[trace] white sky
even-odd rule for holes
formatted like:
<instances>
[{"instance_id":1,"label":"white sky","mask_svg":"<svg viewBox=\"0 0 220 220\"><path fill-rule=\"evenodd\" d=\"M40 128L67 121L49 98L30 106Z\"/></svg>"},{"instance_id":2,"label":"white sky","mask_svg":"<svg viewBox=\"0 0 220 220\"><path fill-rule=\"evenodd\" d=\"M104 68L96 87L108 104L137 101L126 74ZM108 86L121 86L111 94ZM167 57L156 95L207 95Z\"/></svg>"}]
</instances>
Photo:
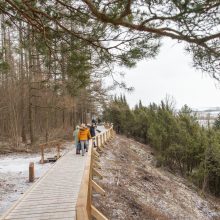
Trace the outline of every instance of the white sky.
<instances>
[{"instance_id":1,"label":"white sky","mask_svg":"<svg viewBox=\"0 0 220 220\"><path fill-rule=\"evenodd\" d=\"M146 60L139 62L135 68L129 69L123 69L125 76L123 80L130 86L134 87L134 92L127 94L125 94L128 102L132 108L140 99L144 105L148 105L151 102L159 103L167 95L171 96L175 99L177 108L181 108L185 103L192 108L197 109L208 107L215 107L220 106L220 85L217 85L215 80L208 75L195 70L192 66L192 59L183 49L183 45L167 39L166 42L163 46L158 56L153 60ZM117 93L124 93L124 91L117 91Z\"/></svg>"}]
</instances>

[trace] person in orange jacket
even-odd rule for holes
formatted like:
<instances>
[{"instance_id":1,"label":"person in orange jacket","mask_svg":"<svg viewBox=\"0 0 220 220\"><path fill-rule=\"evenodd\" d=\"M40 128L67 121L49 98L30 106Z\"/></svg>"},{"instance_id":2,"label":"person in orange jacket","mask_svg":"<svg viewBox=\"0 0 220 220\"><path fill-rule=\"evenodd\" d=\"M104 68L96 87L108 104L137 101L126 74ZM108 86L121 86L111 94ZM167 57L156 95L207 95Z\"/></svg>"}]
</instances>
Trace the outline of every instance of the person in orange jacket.
<instances>
[{"instance_id":1,"label":"person in orange jacket","mask_svg":"<svg viewBox=\"0 0 220 220\"><path fill-rule=\"evenodd\" d=\"M85 147L87 150L87 142L90 138L91 140L91 135L89 129L84 125L86 124L81 124L80 129L78 133L78 140L80 141L82 153L82 156L84 156Z\"/></svg>"}]
</instances>

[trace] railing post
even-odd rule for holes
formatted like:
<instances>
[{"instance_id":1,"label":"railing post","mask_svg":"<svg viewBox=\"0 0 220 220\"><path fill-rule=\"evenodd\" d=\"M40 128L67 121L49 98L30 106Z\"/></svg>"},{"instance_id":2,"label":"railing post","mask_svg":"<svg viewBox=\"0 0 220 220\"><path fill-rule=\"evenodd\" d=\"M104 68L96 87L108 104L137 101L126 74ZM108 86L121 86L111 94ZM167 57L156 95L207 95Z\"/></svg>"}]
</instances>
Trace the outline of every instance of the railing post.
<instances>
[{"instance_id":1,"label":"railing post","mask_svg":"<svg viewBox=\"0 0 220 220\"><path fill-rule=\"evenodd\" d=\"M34 164L35 163L31 162L29 164L29 182L34 182L35 177L34 168Z\"/></svg>"},{"instance_id":2,"label":"railing post","mask_svg":"<svg viewBox=\"0 0 220 220\"><path fill-rule=\"evenodd\" d=\"M106 143L108 140L108 130L107 130L105 135L106 137Z\"/></svg>"},{"instance_id":3,"label":"railing post","mask_svg":"<svg viewBox=\"0 0 220 220\"><path fill-rule=\"evenodd\" d=\"M103 134L103 145L104 145L106 141L105 138L105 131Z\"/></svg>"},{"instance_id":4,"label":"railing post","mask_svg":"<svg viewBox=\"0 0 220 220\"><path fill-rule=\"evenodd\" d=\"M106 132L103 133L104 144L105 146L106 140Z\"/></svg>"},{"instance_id":5,"label":"railing post","mask_svg":"<svg viewBox=\"0 0 220 220\"><path fill-rule=\"evenodd\" d=\"M95 145L97 148L98 144L98 136L96 136L95 139Z\"/></svg>"},{"instance_id":6,"label":"railing post","mask_svg":"<svg viewBox=\"0 0 220 220\"><path fill-rule=\"evenodd\" d=\"M101 143L101 148L103 145L103 134L100 135Z\"/></svg>"},{"instance_id":7,"label":"railing post","mask_svg":"<svg viewBox=\"0 0 220 220\"><path fill-rule=\"evenodd\" d=\"M100 136L98 134L97 139L97 146L99 149L99 138Z\"/></svg>"}]
</instances>

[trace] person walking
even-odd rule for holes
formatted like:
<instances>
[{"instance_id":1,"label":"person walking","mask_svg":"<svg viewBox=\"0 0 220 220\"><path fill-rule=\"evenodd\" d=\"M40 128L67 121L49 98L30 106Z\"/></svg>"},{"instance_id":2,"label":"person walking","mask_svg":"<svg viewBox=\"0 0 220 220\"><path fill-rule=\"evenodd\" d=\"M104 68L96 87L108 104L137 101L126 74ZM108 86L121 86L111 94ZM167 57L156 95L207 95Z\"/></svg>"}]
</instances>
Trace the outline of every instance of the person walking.
<instances>
[{"instance_id":1,"label":"person walking","mask_svg":"<svg viewBox=\"0 0 220 220\"><path fill-rule=\"evenodd\" d=\"M88 152L89 140L89 139L86 141L86 145L85 146L86 152ZM91 125L90 124L86 124L86 127L87 129L90 134L91 137L90 129Z\"/></svg>"},{"instance_id":2,"label":"person walking","mask_svg":"<svg viewBox=\"0 0 220 220\"><path fill-rule=\"evenodd\" d=\"M94 122L91 127L90 125L90 133L93 140L93 144L95 148L96 146L95 139L96 131L95 133L96 126Z\"/></svg>"},{"instance_id":3,"label":"person walking","mask_svg":"<svg viewBox=\"0 0 220 220\"><path fill-rule=\"evenodd\" d=\"M91 123L96 125L96 121L93 117L92 121L93 122Z\"/></svg>"},{"instance_id":4,"label":"person walking","mask_svg":"<svg viewBox=\"0 0 220 220\"><path fill-rule=\"evenodd\" d=\"M85 125L86 124L81 124L80 129L78 135L78 140L80 141L82 153L82 156L84 156L84 154L87 143L88 140L92 138L91 137L90 133L88 129Z\"/></svg>"},{"instance_id":5,"label":"person walking","mask_svg":"<svg viewBox=\"0 0 220 220\"><path fill-rule=\"evenodd\" d=\"M76 150L76 154L80 154L80 145L78 137L79 130L79 126L77 124L76 128L73 133L74 143Z\"/></svg>"}]
</instances>

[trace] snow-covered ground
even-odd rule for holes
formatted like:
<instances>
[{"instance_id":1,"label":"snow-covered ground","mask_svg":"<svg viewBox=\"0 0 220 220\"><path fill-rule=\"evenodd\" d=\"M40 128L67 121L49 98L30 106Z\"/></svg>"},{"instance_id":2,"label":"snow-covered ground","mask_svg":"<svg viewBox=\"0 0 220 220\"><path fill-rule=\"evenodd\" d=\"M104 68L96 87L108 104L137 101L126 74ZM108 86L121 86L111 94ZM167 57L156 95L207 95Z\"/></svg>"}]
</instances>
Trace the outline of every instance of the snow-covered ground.
<instances>
[{"instance_id":1,"label":"snow-covered ground","mask_svg":"<svg viewBox=\"0 0 220 220\"><path fill-rule=\"evenodd\" d=\"M102 125L98 125L96 129L96 135L105 131L106 130L104 126Z\"/></svg>"},{"instance_id":2,"label":"snow-covered ground","mask_svg":"<svg viewBox=\"0 0 220 220\"><path fill-rule=\"evenodd\" d=\"M0 156L0 214L2 214L12 203L18 199L20 195L24 193L31 184L31 183L28 182L28 174L29 164L30 162L34 162L35 166L35 177L38 178L45 173L52 164L48 163L43 165L39 164L40 157L39 154L20 154L18 155L14 154L10 154L12 155L4 156Z\"/></svg>"},{"instance_id":3,"label":"snow-covered ground","mask_svg":"<svg viewBox=\"0 0 220 220\"><path fill-rule=\"evenodd\" d=\"M213 126L214 123L220 113L219 108L210 108L210 109L194 111L193 113L196 113L196 115L198 119L199 120L197 120L200 125L206 128L209 126Z\"/></svg>"},{"instance_id":4,"label":"snow-covered ground","mask_svg":"<svg viewBox=\"0 0 220 220\"><path fill-rule=\"evenodd\" d=\"M214 124L215 120L210 120L200 119L198 120L197 120L200 126L202 126L206 128L208 128L210 125L212 127Z\"/></svg>"},{"instance_id":5,"label":"snow-covered ground","mask_svg":"<svg viewBox=\"0 0 220 220\"><path fill-rule=\"evenodd\" d=\"M12 155L4 156L0 156L0 172L3 173L19 173L24 175L28 175L28 167L30 162L34 162L35 164L35 173L36 177L39 177L50 164L45 164L43 165L39 163L40 159L40 155L38 154L27 154L23 155L23 154L18 155L14 154L10 154Z\"/></svg>"},{"instance_id":6,"label":"snow-covered ground","mask_svg":"<svg viewBox=\"0 0 220 220\"><path fill-rule=\"evenodd\" d=\"M28 153L30 154L25 153L19 154L14 153L9 155L0 155L0 217L10 206L33 184L28 182L28 177L29 163L34 161L35 167L35 178L37 179L43 175L54 163L49 163L41 164L39 163L40 159L40 154L34 154ZM64 145L66 147L61 152L62 155L73 148L73 143L68 143ZM55 155L57 153L53 150L45 153L45 158L50 157Z\"/></svg>"}]
</instances>

